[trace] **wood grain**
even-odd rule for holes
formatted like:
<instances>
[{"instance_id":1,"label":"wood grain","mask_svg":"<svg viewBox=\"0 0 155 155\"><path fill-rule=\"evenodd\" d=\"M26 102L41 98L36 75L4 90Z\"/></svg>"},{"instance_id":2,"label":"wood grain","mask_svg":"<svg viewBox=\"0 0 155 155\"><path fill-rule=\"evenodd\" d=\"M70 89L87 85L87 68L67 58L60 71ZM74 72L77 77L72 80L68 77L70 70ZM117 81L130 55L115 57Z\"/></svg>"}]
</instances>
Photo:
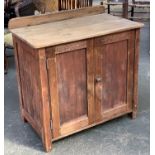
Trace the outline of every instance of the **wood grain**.
<instances>
[{"instance_id":1,"label":"wood grain","mask_svg":"<svg viewBox=\"0 0 155 155\"><path fill-rule=\"evenodd\" d=\"M82 128L87 126L89 124L88 121L89 123L88 118L87 116L82 116L78 118L71 121L67 123L64 123L61 127L61 131L60 129L61 135L65 135L69 133L71 133Z\"/></svg>"},{"instance_id":2,"label":"wood grain","mask_svg":"<svg viewBox=\"0 0 155 155\"><path fill-rule=\"evenodd\" d=\"M42 138L43 142L46 152L48 152L52 149L51 140L51 135L50 120L51 120L50 116L50 112L49 97L49 92L48 85L49 87L48 81L46 65L46 60L45 49L41 49L38 51L39 55L39 65L40 77L41 89L42 111Z\"/></svg>"},{"instance_id":3,"label":"wood grain","mask_svg":"<svg viewBox=\"0 0 155 155\"><path fill-rule=\"evenodd\" d=\"M15 49L15 58L17 69L17 76L19 88L20 105L21 115L23 120L27 120L36 131L42 139L46 151L50 151L52 147L51 142L80 131L94 126L120 116L130 113L132 113L132 117L135 118L137 113L138 97L138 70L139 48L139 37L141 24L131 22L124 19L114 17L104 14L99 14L61 21L22 28L13 29L13 37ZM69 0L62 4L69 7L71 1ZM85 4L84 2L78 4L80 7Z\"/></svg>"},{"instance_id":4,"label":"wood grain","mask_svg":"<svg viewBox=\"0 0 155 155\"><path fill-rule=\"evenodd\" d=\"M102 60L101 65L102 70L100 74L98 75L101 75L103 79L102 86L102 98L101 96L102 111L105 111L109 109L114 108L122 104L127 104L126 102L127 96L126 92L127 88L127 51L128 53L127 44L127 40L125 40L123 41L117 42L109 44L104 45L104 49L102 52L103 55L102 55L100 60Z\"/></svg>"},{"instance_id":5,"label":"wood grain","mask_svg":"<svg viewBox=\"0 0 155 155\"><path fill-rule=\"evenodd\" d=\"M101 82L96 83L96 79L95 78L101 75L102 71L102 64L101 66L102 60L101 61L102 55L102 50L100 50L101 46L103 50L103 47L101 43L99 47L97 43L95 42L97 42L94 38L94 73L95 71L94 76L94 94L95 114L96 114L95 117L95 123L98 119L99 121L102 117L102 112L101 101L102 91L102 87Z\"/></svg>"},{"instance_id":6,"label":"wood grain","mask_svg":"<svg viewBox=\"0 0 155 155\"><path fill-rule=\"evenodd\" d=\"M133 106L132 104L133 100L133 85L134 85L133 81L133 77L134 69L133 70L134 62L134 48L135 34L135 30L131 31L130 32L128 42L128 59L127 63L128 61L127 72L128 72L127 75L127 99L128 109L131 110Z\"/></svg>"},{"instance_id":7,"label":"wood grain","mask_svg":"<svg viewBox=\"0 0 155 155\"><path fill-rule=\"evenodd\" d=\"M20 41L18 40L17 39L14 35L13 37L14 51L15 58L16 68L16 74L18 86L19 97L20 105L21 118L24 122L25 120L25 119L23 115L24 104L23 102L22 93L21 80L20 77L21 79L20 75L20 71L19 64L20 66L19 62L19 58L18 54L19 50L19 45L17 44L20 44Z\"/></svg>"},{"instance_id":8,"label":"wood grain","mask_svg":"<svg viewBox=\"0 0 155 155\"><path fill-rule=\"evenodd\" d=\"M56 64L55 55L54 53L53 57L52 57L47 60L48 74L49 83L50 93L51 102L50 100L51 107L52 121L52 126L53 138L59 137L60 135L60 122L59 105L58 88L57 75L57 71Z\"/></svg>"},{"instance_id":9,"label":"wood grain","mask_svg":"<svg viewBox=\"0 0 155 155\"><path fill-rule=\"evenodd\" d=\"M101 79L101 81L97 82L96 81L95 90L95 95L96 111L98 112L96 116L96 120L100 120L102 119L102 115L104 116L106 111L108 110L118 108L116 107L126 105L127 110L131 110L132 106L133 84L133 67L134 61L133 63L134 47L134 31L128 31L126 32L125 32L114 34L109 35L101 37L95 39L95 77Z\"/></svg>"},{"instance_id":10,"label":"wood grain","mask_svg":"<svg viewBox=\"0 0 155 155\"><path fill-rule=\"evenodd\" d=\"M19 46L18 57L20 74L20 78L21 84L23 104L24 110L28 112L35 121L39 124L41 124L41 117L42 117L40 112L41 106L40 90L39 75L39 68L38 63L39 65L38 53L34 52L32 48L31 51L28 46L21 41L20 42L18 46ZM33 57L33 51L36 56L37 57ZM33 75L33 77L30 76Z\"/></svg>"},{"instance_id":11,"label":"wood grain","mask_svg":"<svg viewBox=\"0 0 155 155\"><path fill-rule=\"evenodd\" d=\"M78 41L80 42L76 42L70 43L66 45L67 44L63 45L60 45L55 47L55 53L57 54L61 54L61 53L73 51L85 48L87 47L87 41Z\"/></svg>"},{"instance_id":12,"label":"wood grain","mask_svg":"<svg viewBox=\"0 0 155 155\"><path fill-rule=\"evenodd\" d=\"M15 54L15 58L17 66L17 77L19 84L18 83L19 87L21 114L24 121L28 121L31 125L36 131L42 139L45 147L46 152L47 151L51 150L51 139L50 120L49 103L48 98L49 100L48 89L46 67L46 60L43 54L44 51L36 52L35 49L30 48L27 44L23 43L22 41L15 37L14 36Z\"/></svg>"},{"instance_id":13,"label":"wood grain","mask_svg":"<svg viewBox=\"0 0 155 155\"><path fill-rule=\"evenodd\" d=\"M135 47L134 62L134 87L133 92L134 90L133 103L133 109L132 118L135 119L137 115L138 98L138 72L139 56L139 52L140 48L139 50L140 36L140 31L138 28L135 32Z\"/></svg>"},{"instance_id":14,"label":"wood grain","mask_svg":"<svg viewBox=\"0 0 155 155\"><path fill-rule=\"evenodd\" d=\"M20 28L11 30L14 34L18 36L27 43L34 48L50 47L51 46L66 43L72 42L89 38L96 37L113 33L116 33L141 27L143 26L143 24L127 20L122 18L116 17L104 13L102 14L94 15L77 18L56 22L44 24L33 26Z\"/></svg>"},{"instance_id":15,"label":"wood grain","mask_svg":"<svg viewBox=\"0 0 155 155\"><path fill-rule=\"evenodd\" d=\"M88 108L88 112L89 124L92 124L95 120L95 116L94 118L95 113L95 109L94 96L94 60L93 62L94 56L94 44L93 39L91 39L87 41L87 92Z\"/></svg>"},{"instance_id":16,"label":"wood grain","mask_svg":"<svg viewBox=\"0 0 155 155\"><path fill-rule=\"evenodd\" d=\"M79 132L93 127L99 125L108 121L124 115L131 113L131 110L127 111L125 110L123 111L121 107L121 110L116 109L118 110L114 115L112 114L107 117L105 115L105 118L104 118L100 121L94 123L90 125L85 126L87 127L82 127L81 129L74 131L64 134L61 136L57 138L53 138L52 141L53 142L63 138Z\"/></svg>"},{"instance_id":17,"label":"wood grain","mask_svg":"<svg viewBox=\"0 0 155 155\"><path fill-rule=\"evenodd\" d=\"M60 123L61 125L66 122L70 121L84 115L87 115L88 111L86 110L88 109L87 104L87 87L86 82L87 84L86 69L86 53L85 49L80 49L82 50L77 50L65 53L66 54L56 54L57 74L58 89L59 99L60 119Z\"/></svg>"},{"instance_id":18,"label":"wood grain","mask_svg":"<svg viewBox=\"0 0 155 155\"><path fill-rule=\"evenodd\" d=\"M37 25L53 22L65 20L69 19L74 18L85 16L89 16L97 14L103 13L105 9L104 8L103 6L93 6L95 7L90 7L77 9L64 11L58 12L56 12L45 14L40 15L36 16L20 17L14 18L9 21L9 30L23 27L27 27Z\"/></svg>"}]
</instances>

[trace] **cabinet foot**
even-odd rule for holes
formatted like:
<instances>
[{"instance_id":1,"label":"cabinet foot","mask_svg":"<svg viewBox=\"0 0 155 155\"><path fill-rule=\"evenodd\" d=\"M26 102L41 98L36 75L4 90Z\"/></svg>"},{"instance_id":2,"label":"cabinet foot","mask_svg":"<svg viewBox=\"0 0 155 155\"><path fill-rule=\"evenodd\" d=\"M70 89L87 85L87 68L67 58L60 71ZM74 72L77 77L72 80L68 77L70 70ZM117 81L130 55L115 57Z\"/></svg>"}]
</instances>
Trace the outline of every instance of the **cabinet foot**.
<instances>
[{"instance_id":1,"label":"cabinet foot","mask_svg":"<svg viewBox=\"0 0 155 155\"><path fill-rule=\"evenodd\" d=\"M46 152L50 152L52 149L52 142L50 143L48 143L48 145L44 143L43 146L44 144L44 148Z\"/></svg>"},{"instance_id":2,"label":"cabinet foot","mask_svg":"<svg viewBox=\"0 0 155 155\"><path fill-rule=\"evenodd\" d=\"M132 119L136 119L137 115L137 112L133 112L128 115L130 115Z\"/></svg>"},{"instance_id":3,"label":"cabinet foot","mask_svg":"<svg viewBox=\"0 0 155 155\"><path fill-rule=\"evenodd\" d=\"M26 118L22 115L21 114L21 118L24 123L27 123L28 122Z\"/></svg>"},{"instance_id":4,"label":"cabinet foot","mask_svg":"<svg viewBox=\"0 0 155 155\"><path fill-rule=\"evenodd\" d=\"M26 118L23 118L23 122L26 123L28 122Z\"/></svg>"}]
</instances>

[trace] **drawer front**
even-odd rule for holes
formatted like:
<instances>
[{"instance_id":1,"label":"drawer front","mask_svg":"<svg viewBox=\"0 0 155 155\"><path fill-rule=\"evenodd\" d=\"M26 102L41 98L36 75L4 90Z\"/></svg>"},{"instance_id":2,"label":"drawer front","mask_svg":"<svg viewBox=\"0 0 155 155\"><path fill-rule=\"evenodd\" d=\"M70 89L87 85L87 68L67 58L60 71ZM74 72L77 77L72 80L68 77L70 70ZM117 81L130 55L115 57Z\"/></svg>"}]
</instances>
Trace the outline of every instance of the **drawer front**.
<instances>
[{"instance_id":1,"label":"drawer front","mask_svg":"<svg viewBox=\"0 0 155 155\"><path fill-rule=\"evenodd\" d=\"M96 121L99 121L106 117L112 117L118 114L120 114L131 110L132 106L133 90L133 74L134 52L134 31L130 31L126 32L120 33L97 38L95 40L95 93L96 117Z\"/></svg>"}]
</instances>

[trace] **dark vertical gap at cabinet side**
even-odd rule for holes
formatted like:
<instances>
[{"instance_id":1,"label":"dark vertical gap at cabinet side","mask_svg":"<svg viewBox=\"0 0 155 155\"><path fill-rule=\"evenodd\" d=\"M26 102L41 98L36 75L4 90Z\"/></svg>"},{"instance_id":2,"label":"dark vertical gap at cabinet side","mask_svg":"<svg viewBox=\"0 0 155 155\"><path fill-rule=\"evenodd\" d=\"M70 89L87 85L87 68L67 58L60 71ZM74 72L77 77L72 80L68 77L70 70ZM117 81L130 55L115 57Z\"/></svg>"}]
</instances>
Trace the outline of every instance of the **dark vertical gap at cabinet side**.
<instances>
[{"instance_id":1,"label":"dark vertical gap at cabinet side","mask_svg":"<svg viewBox=\"0 0 155 155\"><path fill-rule=\"evenodd\" d=\"M131 52L129 48L130 48L129 44L129 40L128 39L126 40L127 44L127 57L126 70L127 71L126 74L126 98L127 110L128 108L128 103L129 105L128 100L128 96L129 98L128 93L128 83L129 83L128 79L130 75L129 74L129 64L130 66L129 61L129 57L130 53L128 52ZM130 39L130 38L129 37L129 39Z\"/></svg>"}]
</instances>

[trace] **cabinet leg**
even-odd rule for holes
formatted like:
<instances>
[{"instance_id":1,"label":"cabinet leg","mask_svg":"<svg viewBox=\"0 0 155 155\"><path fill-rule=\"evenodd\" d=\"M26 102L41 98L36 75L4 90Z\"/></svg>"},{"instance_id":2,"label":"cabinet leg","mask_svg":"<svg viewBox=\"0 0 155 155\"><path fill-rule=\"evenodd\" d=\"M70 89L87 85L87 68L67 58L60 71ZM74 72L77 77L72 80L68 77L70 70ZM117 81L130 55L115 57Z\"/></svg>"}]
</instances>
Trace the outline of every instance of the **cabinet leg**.
<instances>
[{"instance_id":1,"label":"cabinet leg","mask_svg":"<svg viewBox=\"0 0 155 155\"><path fill-rule=\"evenodd\" d=\"M137 111L133 111L133 112L129 114L132 119L136 119L137 115Z\"/></svg>"},{"instance_id":2,"label":"cabinet leg","mask_svg":"<svg viewBox=\"0 0 155 155\"><path fill-rule=\"evenodd\" d=\"M24 117L22 118L24 123L27 123L28 122L26 118Z\"/></svg>"},{"instance_id":3,"label":"cabinet leg","mask_svg":"<svg viewBox=\"0 0 155 155\"><path fill-rule=\"evenodd\" d=\"M21 118L24 123L26 123L28 122L27 119L25 117L22 111L23 111L23 108L22 107L20 107L21 108L21 113L20 116L21 116ZM21 105L20 105L21 106Z\"/></svg>"},{"instance_id":4,"label":"cabinet leg","mask_svg":"<svg viewBox=\"0 0 155 155\"><path fill-rule=\"evenodd\" d=\"M132 114L132 119L136 119L137 115L137 111L133 111Z\"/></svg>"},{"instance_id":5,"label":"cabinet leg","mask_svg":"<svg viewBox=\"0 0 155 155\"><path fill-rule=\"evenodd\" d=\"M51 141L47 142L46 140L46 143L44 139L43 141L43 145L46 152L50 152L52 149L52 142Z\"/></svg>"},{"instance_id":6,"label":"cabinet leg","mask_svg":"<svg viewBox=\"0 0 155 155\"><path fill-rule=\"evenodd\" d=\"M21 114L21 118L24 123L27 123L28 122L26 118Z\"/></svg>"}]
</instances>

